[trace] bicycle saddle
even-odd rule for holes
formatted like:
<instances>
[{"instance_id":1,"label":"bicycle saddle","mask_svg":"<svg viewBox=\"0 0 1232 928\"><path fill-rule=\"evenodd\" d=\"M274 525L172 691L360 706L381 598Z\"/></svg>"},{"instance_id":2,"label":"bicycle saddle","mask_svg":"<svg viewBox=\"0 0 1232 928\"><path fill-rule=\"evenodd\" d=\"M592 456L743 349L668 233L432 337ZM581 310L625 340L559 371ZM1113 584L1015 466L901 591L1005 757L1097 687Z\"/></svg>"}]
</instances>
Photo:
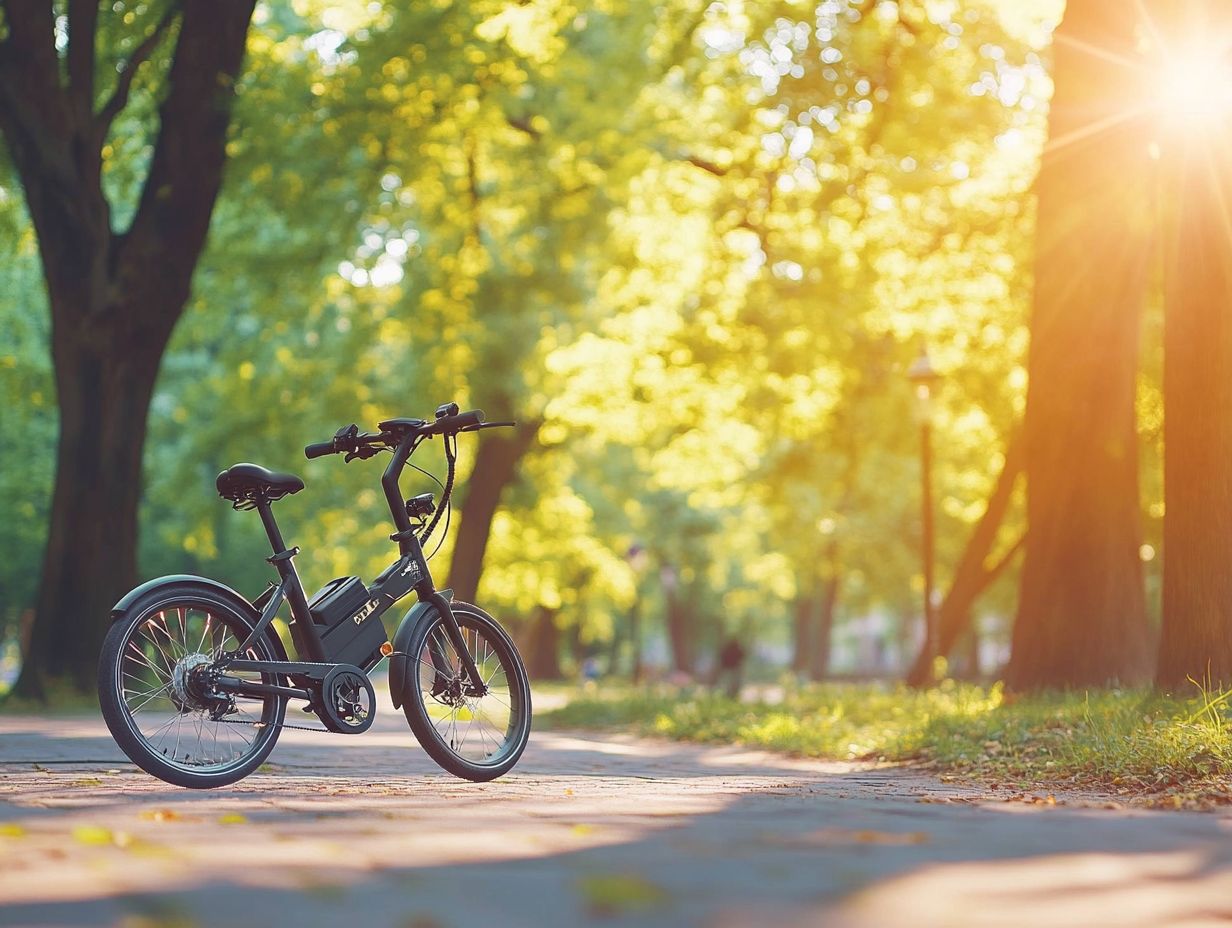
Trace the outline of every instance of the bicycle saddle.
<instances>
[{"instance_id":1,"label":"bicycle saddle","mask_svg":"<svg viewBox=\"0 0 1232 928\"><path fill-rule=\"evenodd\" d=\"M305 485L302 479L292 473L274 472L253 463L237 463L219 474L216 481L216 488L221 497L236 503L255 501L259 495L269 501L274 501L304 489Z\"/></svg>"}]
</instances>

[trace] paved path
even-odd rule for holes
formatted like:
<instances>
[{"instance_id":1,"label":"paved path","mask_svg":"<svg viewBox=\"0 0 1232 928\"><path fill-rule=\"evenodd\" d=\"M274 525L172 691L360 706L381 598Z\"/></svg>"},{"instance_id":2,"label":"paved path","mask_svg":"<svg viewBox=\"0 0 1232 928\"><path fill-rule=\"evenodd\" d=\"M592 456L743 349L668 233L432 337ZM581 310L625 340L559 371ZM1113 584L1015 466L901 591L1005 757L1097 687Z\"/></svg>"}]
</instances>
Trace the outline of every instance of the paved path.
<instances>
[{"instance_id":1,"label":"paved path","mask_svg":"<svg viewBox=\"0 0 1232 928\"><path fill-rule=\"evenodd\" d=\"M472 785L438 772L417 746L400 717L389 710L365 736L349 737L287 731L271 759L273 769L220 792L202 793L168 787L125 763L99 720L0 716L0 925L247 926L442 928L484 925L537 928L592 925L745 926L1049 926L1227 925L1232 918L1232 816L1006 803L902 770L793 761L765 754L577 733L537 733L517 771L494 784Z\"/></svg>"}]
</instances>

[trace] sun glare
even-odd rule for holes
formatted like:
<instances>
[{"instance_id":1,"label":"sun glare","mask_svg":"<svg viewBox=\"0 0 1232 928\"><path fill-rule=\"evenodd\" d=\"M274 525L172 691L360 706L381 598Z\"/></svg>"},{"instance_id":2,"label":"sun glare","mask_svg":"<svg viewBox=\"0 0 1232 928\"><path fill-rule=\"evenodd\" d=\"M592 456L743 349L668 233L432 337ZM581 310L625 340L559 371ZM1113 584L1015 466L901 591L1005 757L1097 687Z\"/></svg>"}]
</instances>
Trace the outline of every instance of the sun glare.
<instances>
[{"instance_id":1,"label":"sun glare","mask_svg":"<svg viewBox=\"0 0 1232 928\"><path fill-rule=\"evenodd\" d=\"M1168 120L1194 127L1226 119L1232 114L1232 53L1227 47L1193 46L1186 49L1178 49L1169 54L1156 88L1157 102Z\"/></svg>"}]
</instances>

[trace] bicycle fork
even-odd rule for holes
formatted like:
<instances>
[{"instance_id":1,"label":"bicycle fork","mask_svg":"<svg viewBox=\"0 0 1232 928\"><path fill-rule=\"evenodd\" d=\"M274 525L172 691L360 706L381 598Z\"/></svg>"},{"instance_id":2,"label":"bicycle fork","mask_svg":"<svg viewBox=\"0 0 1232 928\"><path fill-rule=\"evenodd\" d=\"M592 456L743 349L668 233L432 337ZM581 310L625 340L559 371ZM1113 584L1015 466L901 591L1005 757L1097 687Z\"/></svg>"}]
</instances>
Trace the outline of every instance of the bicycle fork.
<instances>
[{"instance_id":1,"label":"bicycle fork","mask_svg":"<svg viewBox=\"0 0 1232 928\"><path fill-rule=\"evenodd\" d=\"M436 608L442 619L442 623L458 656L459 661L466 676L470 681L470 686L466 688L465 695L481 696L486 694L487 689L473 657L470 653L459 625L452 611L449 601L435 589L421 597ZM429 653L435 669L434 694L438 688L444 689L445 674L452 666L447 656L442 649L440 640L435 636L430 636L428 641Z\"/></svg>"}]
</instances>

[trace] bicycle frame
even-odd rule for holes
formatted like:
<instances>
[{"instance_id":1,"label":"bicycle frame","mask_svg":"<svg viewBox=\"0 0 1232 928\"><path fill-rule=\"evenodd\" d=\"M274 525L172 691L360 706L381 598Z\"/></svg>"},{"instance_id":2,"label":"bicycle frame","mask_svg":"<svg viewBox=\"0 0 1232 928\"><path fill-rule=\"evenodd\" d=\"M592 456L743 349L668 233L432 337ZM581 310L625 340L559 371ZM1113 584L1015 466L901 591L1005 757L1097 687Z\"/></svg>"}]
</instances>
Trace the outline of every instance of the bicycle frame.
<instances>
[{"instance_id":1,"label":"bicycle frame","mask_svg":"<svg viewBox=\"0 0 1232 928\"><path fill-rule=\"evenodd\" d=\"M450 598L436 590L420 541L404 504L399 484L401 472L423 437L409 432L400 440L382 477L382 485L397 531L389 537L398 542L400 558L378 575L369 591L371 595L363 617L365 621L375 620L413 589L420 601L437 609L470 683L467 691L482 694L485 686L450 606ZM255 503L274 553L267 559L278 571L281 583L271 586L252 603L261 613L260 620L234 654L243 654L269 627L285 599L293 617L289 628L298 653L305 659L298 662L272 662L233 657L224 667L237 671L271 671L319 676L322 666L332 667L309 609L304 589L293 560L299 552L298 547L287 548L269 502L262 498ZM311 698L306 690L223 677L219 688L252 695L276 693L299 698ZM360 669L367 675L386 654L374 655ZM444 656L430 648L432 660L439 670L447 665ZM449 502L447 492L441 507Z\"/></svg>"}]
</instances>

